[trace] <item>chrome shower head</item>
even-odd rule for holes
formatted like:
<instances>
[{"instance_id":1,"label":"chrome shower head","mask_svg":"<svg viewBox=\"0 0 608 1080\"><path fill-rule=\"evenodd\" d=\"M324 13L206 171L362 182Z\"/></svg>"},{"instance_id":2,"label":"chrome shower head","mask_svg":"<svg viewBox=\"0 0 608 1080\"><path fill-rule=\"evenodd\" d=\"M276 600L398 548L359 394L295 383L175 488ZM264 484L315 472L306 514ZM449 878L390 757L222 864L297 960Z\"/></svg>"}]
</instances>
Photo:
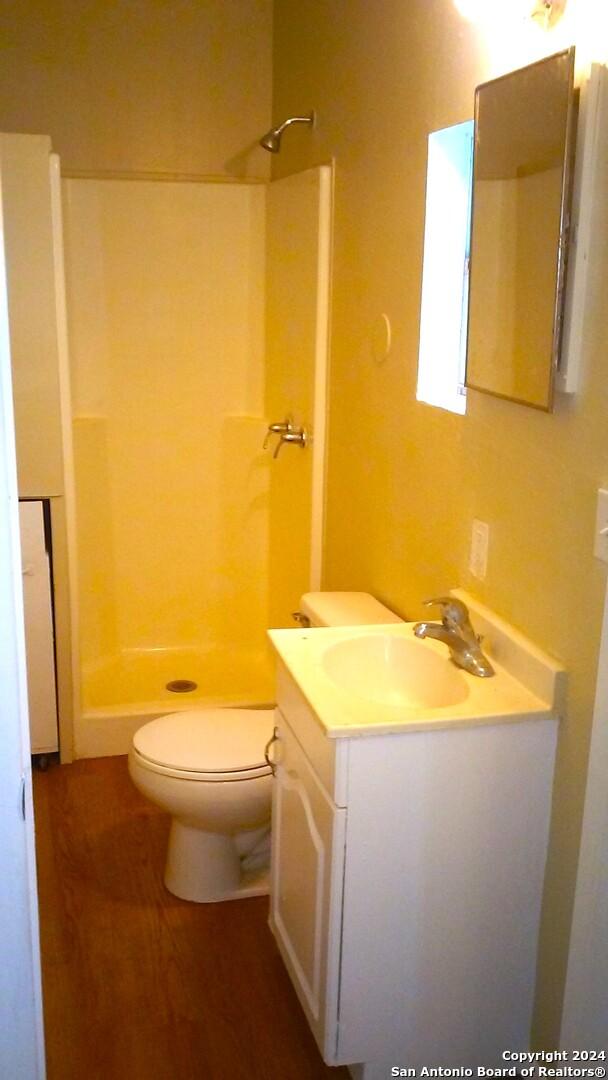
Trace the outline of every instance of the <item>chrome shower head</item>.
<instances>
[{"instance_id":1,"label":"chrome shower head","mask_svg":"<svg viewBox=\"0 0 608 1080\"><path fill-rule=\"evenodd\" d=\"M280 145L281 133L276 129L271 129L259 140L260 146L272 153L278 153L280 149Z\"/></svg>"},{"instance_id":2,"label":"chrome shower head","mask_svg":"<svg viewBox=\"0 0 608 1080\"><path fill-rule=\"evenodd\" d=\"M295 123L305 123L314 126L315 116L314 110L310 114L303 116L295 116L287 119L282 123L270 129L260 140L260 145L265 149L272 153L278 153L280 150L281 139L283 131L289 126Z\"/></svg>"}]
</instances>

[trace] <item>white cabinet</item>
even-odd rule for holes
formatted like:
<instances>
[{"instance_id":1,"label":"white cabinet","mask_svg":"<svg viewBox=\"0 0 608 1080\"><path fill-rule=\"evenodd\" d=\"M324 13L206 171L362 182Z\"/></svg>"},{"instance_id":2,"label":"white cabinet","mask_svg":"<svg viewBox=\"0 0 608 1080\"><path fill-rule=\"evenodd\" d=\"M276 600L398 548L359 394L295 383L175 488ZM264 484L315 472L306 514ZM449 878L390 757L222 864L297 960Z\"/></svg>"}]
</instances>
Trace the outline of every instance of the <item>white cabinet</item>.
<instances>
[{"instance_id":1,"label":"white cabinet","mask_svg":"<svg viewBox=\"0 0 608 1080\"><path fill-rule=\"evenodd\" d=\"M346 811L335 807L315 775L302 749L283 718L278 716L281 751L281 764L277 771L273 807L271 924L303 1007L322 1052L331 1060L336 1052L337 1006L337 985L340 938L340 919Z\"/></svg>"},{"instance_id":2,"label":"white cabinet","mask_svg":"<svg viewBox=\"0 0 608 1080\"><path fill-rule=\"evenodd\" d=\"M546 855L557 723L553 717L526 716L506 723L328 739L293 679L280 665L277 722L279 738L273 809L273 859L271 897L271 927L325 1061L330 1064L368 1063L371 1077L374 1065L501 1066L503 1049L527 1049L532 1010L541 899Z\"/></svg>"},{"instance_id":3,"label":"white cabinet","mask_svg":"<svg viewBox=\"0 0 608 1080\"><path fill-rule=\"evenodd\" d=\"M23 588L31 749L32 754L46 754L58 750L58 738L51 577L50 561L45 539L44 500L21 501L19 505L22 560Z\"/></svg>"}]
</instances>

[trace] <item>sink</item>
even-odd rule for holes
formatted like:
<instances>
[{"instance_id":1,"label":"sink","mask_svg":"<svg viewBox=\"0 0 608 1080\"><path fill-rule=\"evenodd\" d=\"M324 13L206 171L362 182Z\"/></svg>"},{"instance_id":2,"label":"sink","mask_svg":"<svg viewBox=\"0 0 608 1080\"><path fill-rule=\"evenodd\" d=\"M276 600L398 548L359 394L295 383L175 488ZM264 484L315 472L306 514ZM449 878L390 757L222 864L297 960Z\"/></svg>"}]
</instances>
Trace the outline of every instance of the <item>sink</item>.
<instances>
[{"instance_id":1,"label":"sink","mask_svg":"<svg viewBox=\"0 0 608 1080\"><path fill-rule=\"evenodd\" d=\"M346 639L328 646L322 656L322 665L327 675L336 686L360 697L379 704L406 707L436 708L459 704L467 698L469 689L465 676L451 662L448 657L436 652L426 643L389 634L376 633Z\"/></svg>"},{"instance_id":2,"label":"sink","mask_svg":"<svg viewBox=\"0 0 608 1080\"><path fill-rule=\"evenodd\" d=\"M495 678L477 678L455 666L443 642L414 637L415 622L270 630L268 634L279 658L279 700L290 698L290 678L295 684L293 695L300 693L322 730L331 738L433 730L458 726L476 726L535 716L559 715L565 703L566 674L562 666L475 598L458 589L454 595L468 605L476 631L483 635L495 668Z\"/></svg>"}]
</instances>

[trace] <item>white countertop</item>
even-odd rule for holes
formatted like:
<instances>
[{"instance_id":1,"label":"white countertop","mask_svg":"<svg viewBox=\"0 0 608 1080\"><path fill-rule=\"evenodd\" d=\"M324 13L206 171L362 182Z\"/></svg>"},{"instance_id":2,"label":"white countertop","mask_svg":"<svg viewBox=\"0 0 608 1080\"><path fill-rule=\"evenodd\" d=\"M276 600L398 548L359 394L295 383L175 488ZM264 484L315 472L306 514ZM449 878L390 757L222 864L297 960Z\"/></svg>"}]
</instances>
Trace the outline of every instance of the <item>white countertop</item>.
<instances>
[{"instance_id":1,"label":"white countertop","mask_svg":"<svg viewBox=\"0 0 608 1080\"><path fill-rule=\"evenodd\" d=\"M488 642L488 652L497 673L491 678L479 678L457 668L466 685L466 696L459 703L437 707L396 705L372 700L337 684L324 669L324 655L329 646L347 639L377 635L399 636L417 644L422 649L431 649L448 664L452 664L447 646L433 639L418 640L413 637L413 623L279 630L269 630L269 637L279 658L295 681L328 737L371 735L486 725L549 717L556 714L556 703L563 690L564 669L519 635L516 648L525 652L528 645L536 669L542 666L544 678L539 681L537 672L528 681L534 689L515 678L498 663ZM528 669L520 660L517 674ZM501 635L505 633L505 624L498 620Z\"/></svg>"}]
</instances>

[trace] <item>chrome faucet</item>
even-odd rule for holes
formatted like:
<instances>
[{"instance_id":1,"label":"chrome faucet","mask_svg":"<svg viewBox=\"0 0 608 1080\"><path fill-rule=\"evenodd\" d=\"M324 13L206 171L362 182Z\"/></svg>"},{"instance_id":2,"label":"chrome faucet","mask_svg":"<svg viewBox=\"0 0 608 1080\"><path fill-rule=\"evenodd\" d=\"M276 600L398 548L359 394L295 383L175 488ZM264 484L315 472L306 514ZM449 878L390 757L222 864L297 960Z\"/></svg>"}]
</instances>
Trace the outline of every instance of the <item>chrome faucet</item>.
<instances>
[{"instance_id":1,"label":"chrome faucet","mask_svg":"<svg viewBox=\"0 0 608 1080\"><path fill-rule=\"evenodd\" d=\"M278 442L273 453L273 459L277 458L281 449L284 444L293 444L305 449L309 443L311 438L309 433L305 427L294 428L281 434Z\"/></svg>"},{"instance_id":2,"label":"chrome faucet","mask_svg":"<svg viewBox=\"0 0 608 1080\"><path fill-rule=\"evenodd\" d=\"M267 449L272 435L279 435L273 454L273 459L277 458L282 446L286 444L294 444L299 446L304 449L309 445L312 440L312 436L309 430L304 427L295 427L292 415L287 415L284 421L272 423L268 426L267 432L263 442L263 449Z\"/></svg>"},{"instance_id":3,"label":"chrome faucet","mask_svg":"<svg viewBox=\"0 0 608 1080\"><path fill-rule=\"evenodd\" d=\"M263 449L266 450L268 448L270 439L273 434L278 434L282 440L284 435L290 433L294 430L293 425L293 419L291 415L287 415L284 421L272 423L268 426L267 432L263 442Z\"/></svg>"},{"instance_id":4,"label":"chrome faucet","mask_svg":"<svg viewBox=\"0 0 608 1080\"><path fill-rule=\"evenodd\" d=\"M419 638L431 637L444 643L449 647L453 663L477 677L489 677L496 674L489 660L483 653L480 646L480 637L476 635L470 621L468 608L462 601L453 597L443 597L425 601L425 606L440 606L442 610L442 622L418 622L413 629L414 634Z\"/></svg>"}]
</instances>

